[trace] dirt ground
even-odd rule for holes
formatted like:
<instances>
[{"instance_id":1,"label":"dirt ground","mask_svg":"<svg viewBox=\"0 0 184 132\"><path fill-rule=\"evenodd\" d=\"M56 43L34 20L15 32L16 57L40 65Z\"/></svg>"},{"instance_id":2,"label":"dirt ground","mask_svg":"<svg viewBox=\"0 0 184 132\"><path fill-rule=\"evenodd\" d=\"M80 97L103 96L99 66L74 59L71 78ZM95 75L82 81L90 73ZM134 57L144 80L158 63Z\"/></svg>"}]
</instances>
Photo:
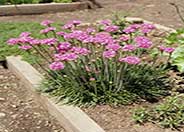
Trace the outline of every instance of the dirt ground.
<instances>
[{"instance_id":1,"label":"dirt ground","mask_svg":"<svg viewBox=\"0 0 184 132\"><path fill-rule=\"evenodd\" d=\"M53 117L52 117L36 102L31 94L27 92L23 85L20 84L18 79L8 70L3 68L0 65L0 132L65 132L65 131Z\"/></svg>"},{"instance_id":2,"label":"dirt ground","mask_svg":"<svg viewBox=\"0 0 184 132\"><path fill-rule=\"evenodd\" d=\"M103 8L91 10L86 10L71 12L60 13L50 14L35 15L13 16L8 16L0 17L0 22L12 22L17 22L24 21L22 22L29 21L37 21L39 22L45 19L49 19L54 20L58 22L65 22L72 19L79 19L85 22L93 22L100 19L111 18L113 18L112 17L114 13L118 13L122 15L126 15L130 16L139 17L155 22L161 24L171 27L178 28L178 27L182 27L182 21L181 21L176 13L175 9L168 3L173 2L174 2L179 5L182 10L183 15L184 13L184 0L97 0L105 7Z\"/></svg>"}]
</instances>

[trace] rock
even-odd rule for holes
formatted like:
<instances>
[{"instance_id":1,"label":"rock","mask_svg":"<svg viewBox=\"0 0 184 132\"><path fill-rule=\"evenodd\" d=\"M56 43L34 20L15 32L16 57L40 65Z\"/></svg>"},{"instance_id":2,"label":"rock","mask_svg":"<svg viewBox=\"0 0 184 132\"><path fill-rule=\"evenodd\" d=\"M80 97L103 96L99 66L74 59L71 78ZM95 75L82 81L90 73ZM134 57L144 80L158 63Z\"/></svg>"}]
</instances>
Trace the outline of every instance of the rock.
<instances>
[{"instance_id":1,"label":"rock","mask_svg":"<svg viewBox=\"0 0 184 132\"><path fill-rule=\"evenodd\" d=\"M3 118L7 115L5 113L0 113L0 118Z\"/></svg>"},{"instance_id":2,"label":"rock","mask_svg":"<svg viewBox=\"0 0 184 132\"><path fill-rule=\"evenodd\" d=\"M0 96L0 101L5 101L5 98L1 98Z\"/></svg>"}]
</instances>

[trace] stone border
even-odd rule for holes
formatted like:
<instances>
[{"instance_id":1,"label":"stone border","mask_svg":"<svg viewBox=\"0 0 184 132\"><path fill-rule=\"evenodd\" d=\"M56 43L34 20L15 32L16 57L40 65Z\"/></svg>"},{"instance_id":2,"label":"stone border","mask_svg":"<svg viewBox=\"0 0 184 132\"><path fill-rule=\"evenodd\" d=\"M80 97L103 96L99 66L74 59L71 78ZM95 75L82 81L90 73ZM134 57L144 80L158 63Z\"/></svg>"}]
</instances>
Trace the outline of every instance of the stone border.
<instances>
[{"instance_id":1,"label":"stone border","mask_svg":"<svg viewBox=\"0 0 184 132\"><path fill-rule=\"evenodd\" d=\"M77 10L88 9L90 6L91 8L92 3L88 1L84 2L80 2L66 3L53 3L37 4L29 4L13 5L6 5L0 6L0 16L13 15L22 15L39 14L53 12L58 12L73 11Z\"/></svg>"},{"instance_id":2,"label":"stone border","mask_svg":"<svg viewBox=\"0 0 184 132\"><path fill-rule=\"evenodd\" d=\"M28 90L35 95L35 97L40 103L40 104L44 106L48 112L58 120L65 129L68 132L106 132L96 123L85 113L79 108L78 107L63 105L56 104L53 98L49 98L47 95L39 93L36 89L38 89L43 78L43 76L35 69L28 63L22 60L21 61L21 57L9 56L11 57L7 57L7 65L10 71L12 71L16 76L20 78L20 79Z\"/></svg>"}]
</instances>

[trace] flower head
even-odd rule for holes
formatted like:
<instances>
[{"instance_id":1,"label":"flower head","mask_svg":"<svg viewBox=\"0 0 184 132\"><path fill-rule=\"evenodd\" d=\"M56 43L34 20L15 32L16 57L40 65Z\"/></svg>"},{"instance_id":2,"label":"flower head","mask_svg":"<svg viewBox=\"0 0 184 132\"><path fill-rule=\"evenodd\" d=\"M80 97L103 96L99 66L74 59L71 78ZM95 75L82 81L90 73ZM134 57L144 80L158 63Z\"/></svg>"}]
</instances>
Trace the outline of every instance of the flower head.
<instances>
[{"instance_id":1,"label":"flower head","mask_svg":"<svg viewBox=\"0 0 184 132\"><path fill-rule=\"evenodd\" d=\"M170 47L166 47L164 50L164 52L169 53L170 53L174 52L175 48Z\"/></svg>"},{"instance_id":2,"label":"flower head","mask_svg":"<svg viewBox=\"0 0 184 132\"><path fill-rule=\"evenodd\" d=\"M55 31L57 29L54 27L49 27L40 31L41 34L46 34L51 31Z\"/></svg>"},{"instance_id":3,"label":"flower head","mask_svg":"<svg viewBox=\"0 0 184 132\"><path fill-rule=\"evenodd\" d=\"M23 32L18 36L21 37L28 37L32 34L29 32Z\"/></svg>"},{"instance_id":4,"label":"flower head","mask_svg":"<svg viewBox=\"0 0 184 132\"><path fill-rule=\"evenodd\" d=\"M110 25L108 26L107 26L103 29L107 32L117 32L119 29L119 27L115 25Z\"/></svg>"},{"instance_id":5,"label":"flower head","mask_svg":"<svg viewBox=\"0 0 184 132\"><path fill-rule=\"evenodd\" d=\"M105 26L108 26L112 24L112 21L107 19L108 20L101 20L99 23Z\"/></svg>"},{"instance_id":6,"label":"flower head","mask_svg":"<svg viewBox=\"0 0 184 132\"><path fill-rule=\"evenodd\" d=\"M139 64L141 62L140 58L139 58L135 56L126 56L128 57L120 58L119 61L121 62L125 62L129 64Z\"/></svg>"},{"instance_id":7,"label":"flower head","mask_svg":"<svg viewBox=\"0 0 184 132\"><path fill-rule=\"evenodd\" d=\"M8 45L14 45L19 44L19 39L17 38L10 38L7 42Z\"/></svg>"},{"instance_id":8,"label":"flower head","mask_svg":"<svg viewBox=\"0 0 184 132\"><path fill-rule=\"evenodd\" d=\"M152 42L150 41L151 40L146 37L142 36L139 36L135 38L135 41L138 47L148 49L146 48L150 48L152 46Z\"/></svg>"},{"instance_id":9,"label":"flower head","mask_svg":"<svg viewBox=\"0 0 184 132\"><path fill-rule=\"evenodd\" d=\"M106 47L106 49L116 51L120 49L122 47L118 44L108 44Z\"/></svg>"},{"instance_id":10,"label":"flower head","mask_svg":"<svg viewBox=\"0 0 184 132\"><path fill-rule=\"evenodd\" d=\"M65 66L64 65L62 62L54 62L50 64L49 67L51 70L60 70L64 69Z\"/></svg>"},{"instance_id":11,"label":"flower head","mask_svg":"<svg viewBox=\"0 0 184 132\"><path fill-rule=\"evenodd\" d=\"M112 50L108 50L103 52L103 57L106 58L112 58L116 56L116 52Z\"/></svg>"},{"instance_id":12,"label":"flower head","mask_svg":"<svg viewBox=\"0 0 184 132\"><path fill-rule=\"evenodd\" d=\"M50 24L55 23L53 21L49 20L45 20L40 23L40 24L44 26L50 26Z\"/></svg>"},{"instance_id":13,"label":"flower head","mask_svg":"<svg viewBox=\"0 0 184 132\"><path fill-rule=\"evenodd\" d=\"M32 48L31 46L27 45L23 45L18 47L23 50L28 50Z\"/></svg>"},{"instance_id":14,"label":"flower head","mask_svg":"<svg viewBox=\"0 0 184 132\"><path fill-rule=\"evenodd\" d=\"M141 25L141 29L142 33L148 33L155 29L156 27L152 24L145 23Z\"/></svg>"},{"instance_id":15,"label":"flower head","mask_svg":"<svg viewBox=\"0 0 184 132\"><path fill-rule=\"evenodd\" d=\"M126 44L128 45L124 45L122 48L123 51L132 51L136 50L136 47L135 46L131 44Z\"/></svg>"}]
</instances>

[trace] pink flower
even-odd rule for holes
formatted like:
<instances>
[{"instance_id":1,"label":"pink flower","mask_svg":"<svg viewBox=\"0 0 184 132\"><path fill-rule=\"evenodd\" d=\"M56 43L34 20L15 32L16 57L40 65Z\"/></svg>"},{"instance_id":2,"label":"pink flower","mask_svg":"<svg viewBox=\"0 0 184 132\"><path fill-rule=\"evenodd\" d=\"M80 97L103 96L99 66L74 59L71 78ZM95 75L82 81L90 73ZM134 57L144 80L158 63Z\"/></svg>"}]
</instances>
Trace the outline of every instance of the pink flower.
<instances>
[{"instance_id":1,"label":"pink flower","mask_svg":"<svg viewBox=\"0 0 184 132\"><path fill-rule=\"evenodd\" d=\"M108 20L101 20L99 23L103 25L108 26L112 24L112 21L107 19Z\"/></svg>"},{"instance_id":2,"label":"pink flower","mask_svg":"<svg viewBox=\"0 0 184 132\"><path fill-rule=\"evenodd\" d=\"M65 66L64 65L62 62L54 62L50 64L49 67L51 70L60 70L64 69Z\"/></svg>"},{"instance_id":3,"label":"pink flower","mask_svg":"<svg viewBox=\"0 0 184 132\"><path fill-rule=\"evenodd\" d=\"M120 49L122 47L118 44L108 44L106 47L106 49L116 51Z\"/></svg>"},{"instance_id":4,"label":"pink flower","mask_svg":"<svg viewBox=\"0 0 184 132\"><path fill-rule=\"evenodd\" d=\"M103 52L103 57L106 58L112 58L116 56L116 52L112 50L108 50Z\"/></svg>"},{"instance_id":5,"label":"pink flower","mask_svg":"<svg viewBox=\"0 0 184 132\"><path fill-rule=\"evenodd\" d=\"M128 44L129 45L124 45L122 49L124 51L132 51L136 50L136 47L134 45Z\"/></svg>"},{"instance_id":6,"label":"pink flower","mask_svg":"<svg viewBox=\"0 0 184 132\"><path fill-rule=\"evenodd\" d=\"M31 37L21 37L19 38L18 39L19 43L21 43L26 44L24 43L29 43L34 39Z\"/></svg>"},{"instance_id":7,"label":"pink flower","mask_svg":"<svg viewBox=\"0 0 184 132\"><path fill-rule=\"evenodd\" d=\"M86 31L89 35L90 34L95 32L97 31L93 28L87 28Z\"/></svg>"},{"instance_id":8,"label":"pink flower","mask_svg":"<svg viewBox=\"0 0 184 132\"><path fill-rule=\"evenodd\" d=\"M28 50L32 48L31 46L27 45L23 45L18 47L23 50Z\"/></svg>"},{"instance_id":9,"label":"pink flower","mask_svg":"<svg viewBox=\"0 0 184 132\"><path fill-rule=\"evenodd\" d=\"M40 40L38 39L34 39L30 41L30 44L33 45L37 45L41 44Z\"/></svg>"},{"instance_id":10,"label":"pink flower","mask_svg":"<svg viewBox=\"0 0 184 132\"><path fill-rule=\"evenodd\" d=\"M28 37L32 34L31 33L27 32L22 32L19 37Z\"/></svg>"},{"instance_id":11,"label":"pink flower","mask_svg":"<svg viewBox=\"0 0 184 132\"><path fill-rule=\"evenodd\" d=\"M159 50L163 52L165 48L165 47L161 45L162 46L158 46Z\"/></svg>"},{"instance_id":12,"label":"pink flower","mask_svg":"<svg viewBox=\"0 0 184 132\"><path fill-rule=\"evenodd\" d=\"M63 36L67 33L61 31L56 33L58 36Z\"/></svg>"},{"instance_id":13,"label":"pink flower","mask_svg":"<svg viewBox=\"0 0 184 132\"><path fill-rule=\"evenodd\" d=\"M129 64L139 64L141 62L140 58L139 58L135 56L126 56L128 57L120 58L119 61L121 62L125 62Z\"/></svg>"},{"instance_id":14,"label":"pink flower","mask_svg":"<svg viewBox=\"0 0 184 132\"><path fill-rule=\"evenodd\" d=\"M95 81L95 78L91 78L88 80L92 81Z\"/></svg>"},{"instance_id":15,"label":"pink flower","mask_svg":"<svg viewBox=\"0 0 184 132\"><path fill-rule=\"evenodd\" d=\"M84 55L84 56L89 54L90 52L91 54L91 51L85 48L78 47L74 47L70 50L76 54L83 55Z\"/></svg>"},{"instance_id":16,"label":"pink flower","mask_svg":"<svg viewBox=\"0 0 184 132\"><path fill-rule=\"evenodd\" d=\"M70 22L71 24L76 25L76 26L81 24L82 22L79 20L74 20Z\"/></svg>"},{"instance_id":17,"label":"pink flower","mask_svg":"<svg viewBox=\"0 0 184 132\"><path fill-rule=\"evenodd\" d=\"M78 55L74 53L66 53L64 54L55 54L54 56L56 59L56 61L60 61L58 60L63 61L72 61L77 59L78 57Z\"/></svg>"},{"instance_id":18,"label":"pink flower","mask_svg":"<svg viewBox=\"0 0 184 132\"><path fill-rule=\"evenodd\" d=\"M107 32L117 32L119 29L119 27L115 25L109 25L111 26L107 26L103 29Z\"/></svg>"},{"instance_id":19,"label":"pink flower","mask_svg":"<svg viewBox=\"0 0 184 132\"><path fill-rule=\"evenodd\" d=\"M71 44L68 42L61 42L60 44L59 42L58 49L61 50L69 50L71 48Z\"/></svg>"},{"instance_id":20,"label":"pink flower","mask_svg":"<svg viewBox=\"0 0 184 132\"><path fill-rule=\"evenodd\" d=\"M71 29L75 26L71 23L69 23L65 24L62 28L63 29Z\"/></svg>"},{"instance_id":21,"label":"pink flower","mask_svg":"<svg viewBox=\"0 0 184 132\"><path fill-rule=\"evenodd\" d=\"M141 29L142 33L148 33L156 28L153 24L152 24L145 23L141 25Z\"/></svg>"},{"instance_id":22,"label":"pink flower","mask_svg":"<svg viewBox=\"0 0 184 132\"><path fill-rule=\"evenodd\" d=\"M125 32L127 34L136 32L137 30L138 29L142 26L138 24L134 24L132 25L131 25L123 30L123 32Z\"/></svg>"},{"instance_id":23,"label":"pink flower","mask_svg":"<svg viewBox=\"0 0 184 132\"><path fill-rule=\"evenodd\" d=\"M52 25L53 21L49 20L45 20L40 23L40 24L44 26L50 26L51 23Z\"/></svg>"},{"instance_id":24,"label":"pink flower","mask_svg":"<svg viewBox=\"0 0 184 132\"><path fill-rule=\"evenodd\" d=\"M109 43L114 43L114 41L112 37L109 33L105 32L100 32L99 34L98 32L94 38L94 43L98 43L102 45L111 44Z\"/></svg>"},{"instance_id":25,"label":"pink flower","mask_svg":"<svg viewBox=\"0 0 184 132\"><path fill-rule=\"evenodd\" d=\"M17 38L10 38L7 42L8 45L14 45L19 44L19 39Z\"/></svg>"},{"instance_id":26,"label":"pink flower","mask_svg":"<svg viewBox=\"0 0 184 132\"><path fill-rule=\"evenodd\" d=\"M57 29L54 27L48 27L48 28L41 30L40 33L45 34L46 34L51 31L55 31Z\"/></svg>"},{"instance_id":27,"label":"pink flower","mask_svg":"<svg viewBox=\"0 0 184 132\"><path fill-rule=\"evenodd\" d=\"M54 45L58 40L55 38L48 38L40 40L40 42L41 44Z\"/></svg>"},{"instance_id":28,"label":"pink flower","mask_svg":"<svg viewBox=\"0 0 184 132\"><path fill-rule=\"evenodd\" d=\"M122 35L119 39L120 41L124 41L125 42L129 40L131 38L127 35Z\"/></svg>"},{"instance_id":29,"label":"pink flower","mask_svg":"<svg viewBox=\"0 0 184 132\"><path fill-rule=\"evenodd\" d=\"M170 53L174 52L175 48L170 47L166 47L165 49L164 47L164 52L169 53Z\"/></svg>"},{"instance_id":30,"label":"pink flower","mask_svg":"<svg viewBox=\"0 0 184 132\"><path fill-rule=\"evenodd\" d=\"M148 49L146 48L150 48L152 46L152 42L146 37L142 36L139 36L135 38L135 41L138 47Z\"/></svg>"}]
</instances>

